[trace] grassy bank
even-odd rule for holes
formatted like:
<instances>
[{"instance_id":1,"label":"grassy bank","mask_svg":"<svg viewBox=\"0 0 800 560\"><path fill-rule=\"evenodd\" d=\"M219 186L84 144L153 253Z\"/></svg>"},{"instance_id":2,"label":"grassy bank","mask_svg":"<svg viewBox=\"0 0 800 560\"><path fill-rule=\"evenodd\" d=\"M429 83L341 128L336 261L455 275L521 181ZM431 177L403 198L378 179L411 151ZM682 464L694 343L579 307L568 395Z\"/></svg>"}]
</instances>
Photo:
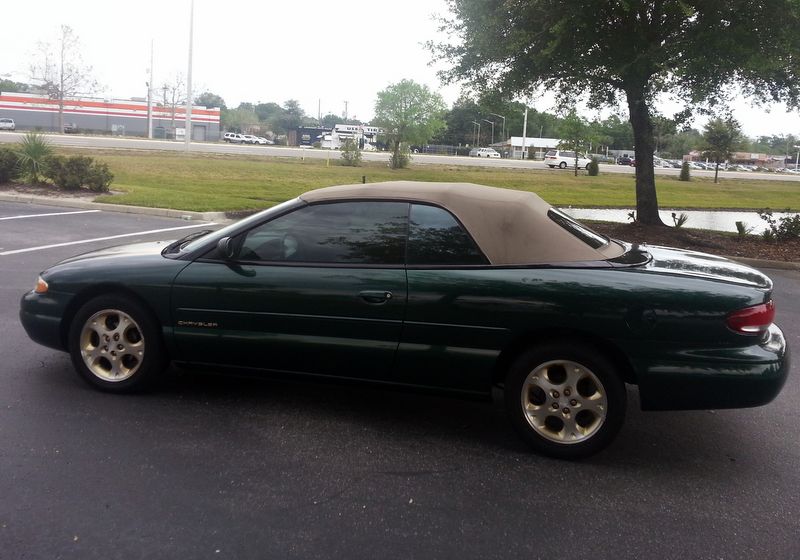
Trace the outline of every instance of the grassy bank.
<instances>
[{"instance_id":1,"label":"grassy bank","mask_svg":"<svg viewBox=\"0 0 800 560\"><path fill-rule=\"evenodd\" d=\"M632 175L601 172L599 177L577 176L562 170L528 170L436 165L418 165L406 170L390 170L385 163L369 162L358 168L340 166L334 159L328 168L324 160L306 160L252 156L190 155L159 152L150 153L109 151L96 153L97 158L108 163L115 176L112 189L123 194L99 197L97 201L153 207L165 207L199 211L225 211L264 208L293 197L305 191L322 186L361 182L363 175L370 182L401 180L469 182L536 192L552 204L591 207L620 207L635 205L634 180ZM716 186L711 180L695 178L687 184L671 177L657 177L659 204L665 208L722 208L755 209L770 207L774 209L800 209L800 182L778 181L724 179Z\"/></svg>"}]
</instances>

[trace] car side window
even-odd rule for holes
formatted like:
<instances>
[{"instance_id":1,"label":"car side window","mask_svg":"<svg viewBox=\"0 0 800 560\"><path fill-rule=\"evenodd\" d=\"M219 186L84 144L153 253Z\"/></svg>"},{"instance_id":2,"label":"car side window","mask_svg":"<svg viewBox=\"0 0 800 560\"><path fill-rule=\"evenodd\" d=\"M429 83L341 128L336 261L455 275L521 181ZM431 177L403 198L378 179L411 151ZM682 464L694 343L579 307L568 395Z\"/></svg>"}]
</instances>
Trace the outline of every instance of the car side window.
<instances>
[{"instance_id":1,"label":"car side window","mask_svg":"<svg viewBox=\"0 0 800 560\"><path fill-rule=\"evenodd\" d=\"M306 206L270 221L247 232L239 250L239 259L253 261L270 261L304 263L388 265L402 265L404 261L408 214L408 204L401 202L363 202L326 203Z\"/></svg>"},{"instance_id":2,"label":"car side window","mask_svg":"<svg viewBox=\"0 0 800 560\"><path fill-rule=\"evenodd\" d=\"M408 249L407 261L409 265L487 265L488 261L470 236L450 212L438 207L412 203L410 213Z\"/></svg>"}]
</instances>

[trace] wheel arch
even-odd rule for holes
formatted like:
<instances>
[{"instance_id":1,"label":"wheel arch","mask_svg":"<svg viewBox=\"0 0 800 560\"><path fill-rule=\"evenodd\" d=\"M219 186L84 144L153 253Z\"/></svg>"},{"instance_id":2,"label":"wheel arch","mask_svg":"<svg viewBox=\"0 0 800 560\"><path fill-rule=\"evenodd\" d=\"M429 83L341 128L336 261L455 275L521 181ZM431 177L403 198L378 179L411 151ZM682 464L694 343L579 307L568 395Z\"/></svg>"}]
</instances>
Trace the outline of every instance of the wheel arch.
<instances>
[{"instance_id":1,"label":"wheel arch","mask_svg":"<svg viewBox=\"0 0 800 560\"><path fill-rule=\"evenodd\" d=\"M136 302L153 320L159 328L159 333L164 343L163 330L163 324L158 314L154 311L145 298L133 290L120 284L112 283L105 283L89 286L76 293L64 310L63 317L60 327L60 334L62 346L68 349L68 339L72 321L80 308L89 301L97 297L118 294L126 297ZM170 348L165 344L164 349Z\"/></svg>"},{"instance_id":2,"label":"wheel arch","mask_svg":"<svg viewBox=\"0 0 800 560\"><path fill-rule=\"evenodd\" d=\"M502 350L495 363L492 373L492 385L499 385L503 384L509 369L516 359L523 353L532 347L556 343L564 343L577 344L588 347L604 356L614 364L620 373L624 382L632 384L637 384L636 373L629 360L622 350L611 341L584 331L567 329L531 330L517 337Z\"/></svg>"}]
</instances>

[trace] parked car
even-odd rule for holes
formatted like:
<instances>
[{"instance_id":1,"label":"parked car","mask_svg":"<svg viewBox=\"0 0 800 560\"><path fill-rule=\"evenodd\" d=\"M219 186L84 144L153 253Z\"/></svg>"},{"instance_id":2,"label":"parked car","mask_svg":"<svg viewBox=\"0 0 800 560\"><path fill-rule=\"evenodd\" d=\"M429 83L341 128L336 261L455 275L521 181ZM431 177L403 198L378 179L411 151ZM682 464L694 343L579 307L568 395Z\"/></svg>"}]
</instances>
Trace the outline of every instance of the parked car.
<instances>
[{"instance_id":1,"label":"parked car","mask_svg":"<svg viewBox=\"0 0 800 560\"><path fill-rule=\"evenodd\" d=\"M244 143L244 138L242 134L230 132L226 132L223 136L223 140L230 143Z\"/></svg>"},{"instance_id":2,"label":"parked car","mask_svg":"<svg viewBox=\"0 0 800 560\"><path fill-rule=\"evenodd\" d=\"M79 130L77 124L73 122L67 122L69 123L64 123L64 125L63 132L68 134L73 133L78 133Z\"/></svg>"},{"instance_id":3,"label":"parked car","mask_svg":"<svg viewBox=\"0 0 800 560\"><path fill-rule=\"evenodd\" d=\"M545 154L544 161L550 168L560 167L559 168L563 169L576 166L576 156L574 151L556 150L550 150ZM588 166L591 162L591 160L582 154L578 154L577 165L578 168L588 168Z\"/></svg>"},{"instance_id":4,"label":"parked car","mask_svg":"<svg viewBox=\"0 0 800 560\"><path fill-rule=\"evenodd\" d=\"M0 130L4 130L15 131L15 121L11 118L0 118Z\"/></svg>"},{"instance_id":5,"label":"parked car","mask_svg":"<svg viewBox=\"0 0 800 560\"><path fill-rule=\"evenodd\" d=\"M624 155L617 158L617 164L620 165L629 165L627 166L633 165L634 160L629 156L625 155Z\"/></svg>"},{"instance_id":6,"label":"parked car","mask_svg":"<svg viewBox=\"0 0 800 560\"><path fill-rule=\"evenodd\" d=\"M580 458L608 446L624 422L627 384L637 385L642 409L717 409L764 405L780 392L790 366L785 337L774 323L773 282L759 271L721 257L671 248L634 245L600 235L529 192L463 184L391 182L330 187L309 192L216 231L204 230L172 242L147 242L99 250L70 258L43 271L21 302L20 319L29 336L40 344L68 352L80 377L96 388L117 394L144 389L158 380L169 363L369 382L489 398L494 387L501 387L513 426L536 451L559 458Z\"/></svg>"},{"instance_id":7,"label":"parked car","mask_svg":"<svg viewBox=\"0 0 800 560\"><path fill-rule=\"evenodd\" d=\"M474 148L470 150L469 155L471 157L501 158L501 154L492 148L485 147L483 148Z\"/></svg>"}]
</instances>

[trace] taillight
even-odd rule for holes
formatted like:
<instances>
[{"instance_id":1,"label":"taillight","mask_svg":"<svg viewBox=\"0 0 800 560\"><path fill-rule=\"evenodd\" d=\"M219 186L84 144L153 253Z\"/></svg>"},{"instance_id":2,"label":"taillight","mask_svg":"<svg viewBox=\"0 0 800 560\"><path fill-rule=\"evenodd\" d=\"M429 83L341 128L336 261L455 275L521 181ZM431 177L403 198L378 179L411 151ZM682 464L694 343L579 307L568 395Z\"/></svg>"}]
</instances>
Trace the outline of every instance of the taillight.
<instances>
[{"instance_id":1,"label":"taillight","mask_svg":"<svg viewBox=\"0 0 800 560\"><path fill-rule=\"evenodd\" d=\"M775 309L773 301L771 300L766 303L753 306L738 310L729 314L726 319L726 323L729 328L737 332L744 334L760 334L767 330L774 320L775 314Z\"/></svg>"}]
</instances>

